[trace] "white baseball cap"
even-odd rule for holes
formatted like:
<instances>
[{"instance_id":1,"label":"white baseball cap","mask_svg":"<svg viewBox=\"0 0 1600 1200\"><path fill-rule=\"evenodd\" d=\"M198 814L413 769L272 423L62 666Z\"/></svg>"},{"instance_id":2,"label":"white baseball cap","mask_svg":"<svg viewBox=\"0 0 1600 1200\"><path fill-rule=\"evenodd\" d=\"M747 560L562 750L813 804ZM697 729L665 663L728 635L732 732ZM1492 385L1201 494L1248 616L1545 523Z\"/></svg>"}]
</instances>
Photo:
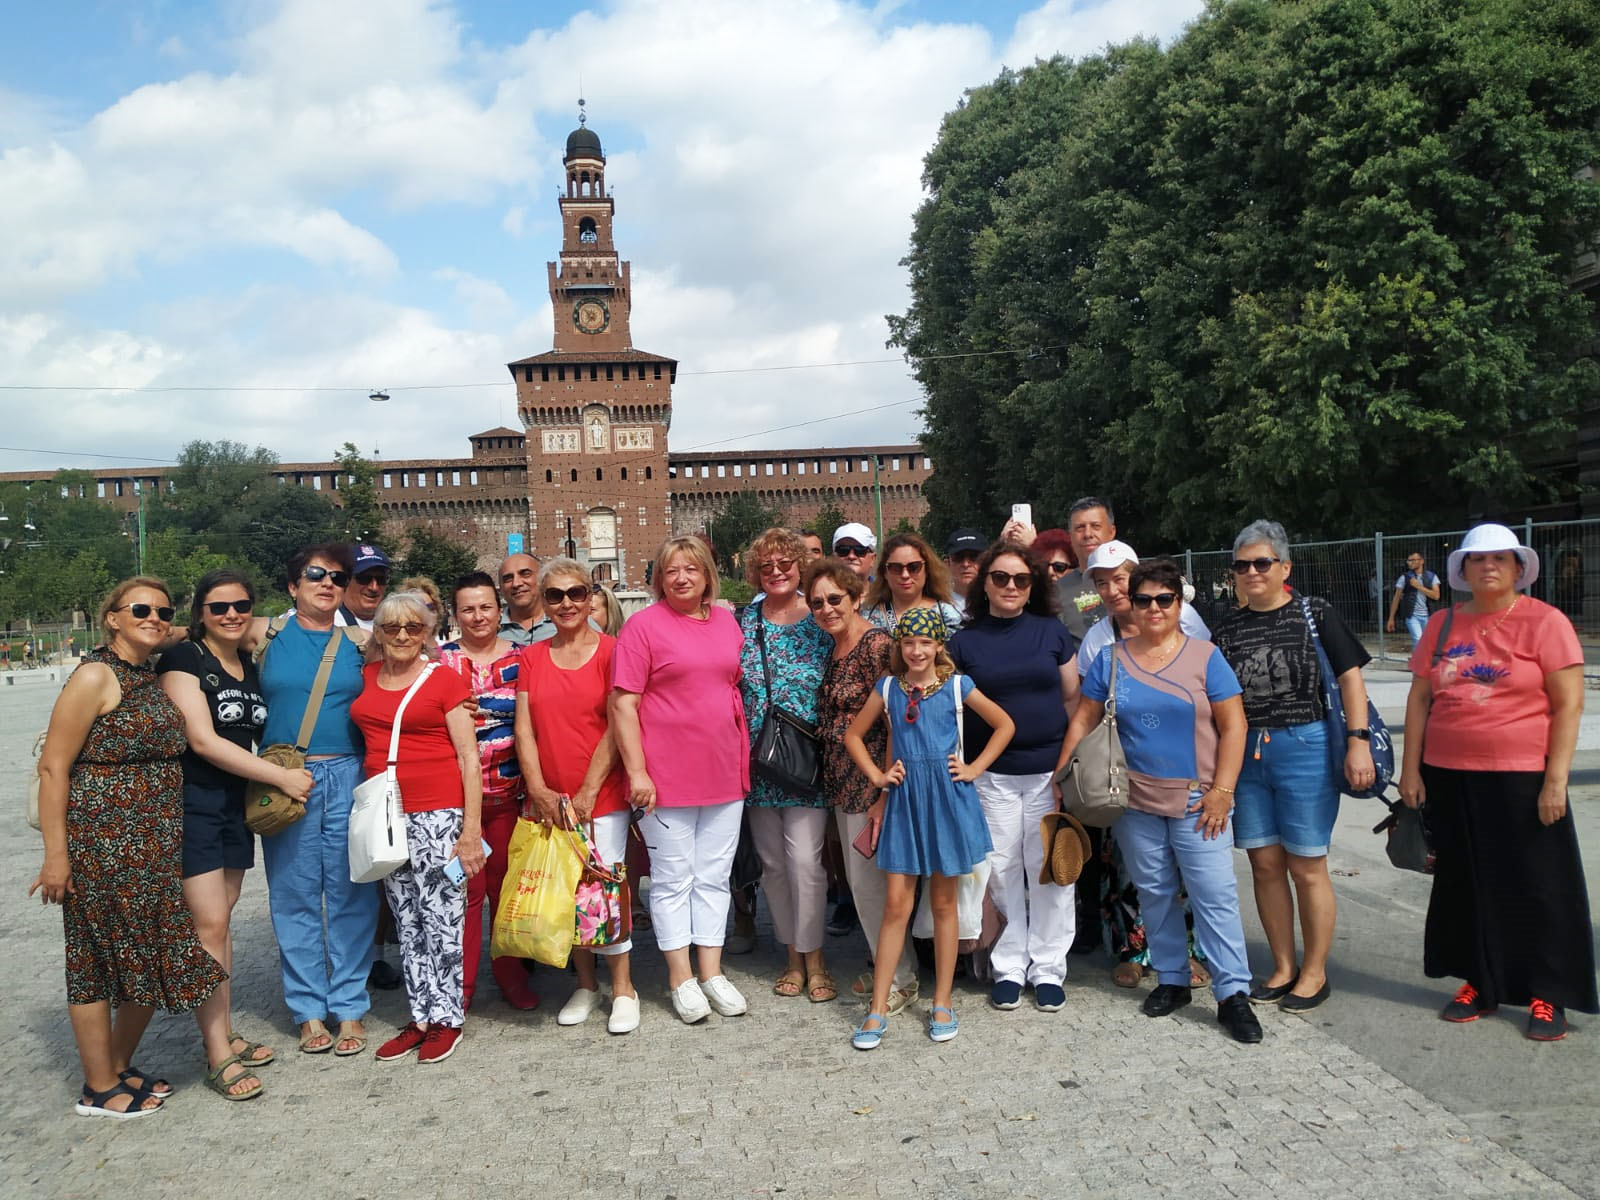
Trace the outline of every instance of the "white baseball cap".
<instances>
[{"instance_id":1,"label":"white baseball cap","mask_svg":"<svg viewBox=\"0 0 1600 1200\"><path fill-rule=\"evenodd\" d=\"M1516 536L1507 526L1486 522L1475 527L1466 534L1461 543L1448 557L1447 575L1452 588L1465 592L1471 589L1461 569L1467 554L1512 550L1523 566L1522 573L1515 583L1515 589L1527 591L1540 575L1540 561L1536 551L1521 545Z\"/></svg>"},{"instance_id":2,"label":"white baseball cap","mask_svg":"<svg viewBox=\"0 0 1600 1200\"><path fill-rule=\"evenodd\" d=\"M1137 565L1140 561L1133 548L1123 541L1113 539L1102 543L1091 551L1085 569L1086 573L1099 569L1114 569L1126 565Z\"/></svg>"},{"instance_id":3,"label":"white baseball cap","mask_svg":"<svg viewBox=\"0 0 1600 1200\"><path fill-rule=\"evenodd\" d=\"M852 522L840 526L834 533L831 545L836 548L841 541L850 540L869 550L876 550L876 540L871 530L863 524Z\"/></svg>"}]
</instances>

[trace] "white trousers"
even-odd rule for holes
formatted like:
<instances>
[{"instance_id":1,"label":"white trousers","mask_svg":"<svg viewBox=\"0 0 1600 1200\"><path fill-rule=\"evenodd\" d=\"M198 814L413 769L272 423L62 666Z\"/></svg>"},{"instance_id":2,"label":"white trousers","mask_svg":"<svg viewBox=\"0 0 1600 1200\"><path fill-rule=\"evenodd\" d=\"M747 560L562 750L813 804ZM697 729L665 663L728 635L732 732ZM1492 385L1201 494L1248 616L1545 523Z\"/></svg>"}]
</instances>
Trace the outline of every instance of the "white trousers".
<instances>
[{"instance_id":1,"label":"white trousers","mask_svg":"<svg viewBox=\"0 0 1600 1200\"><path fill-rule=\"evenodd\" d=\"M851 844L868 821L867 813L851 814L839 809L835 811L844 858L846 874L860 923L875 963L877 956L878 937L882 926L887 892L887 875L871 860L862 856ZM918 969L912 938L908 936L904 940L901 955L894 972L893 985L894 990L906 990L919 985Z\"/></svg>"},{"instance_id":2,"label":"white trousers","mask_svg":"<svg viewBox=\"0 0 1600 1200\"><path fill-rule=\"evenodd\" d=\"M763 867L761 890L767 900L777 941L803 955L822 948L827 884L822 855L828 819L826 808L799 806L777 807L751 806L747 809L752 836Z\"/></svg>"},{"instance_id":3,"label":"white trousers","mask_svg":"<svg viewBox=\"0 0 1600 1200\"><path fill-rule=\"evenodd\" d=\"M1039 883L1043 860L1040 820L1057 809L1049 774L1008 775L985 772L975 782L994 846L988 860L992 869L988 893L1007 924L989 952L994 980L1029 984L1050 983L1060 985L1066 977L1068 952L1076 934L1075 887Z\"/></svg>"},{"instance_id":4,"label":"white trousers","mask_svg":"<svg viewBox=\"0 0 1600 1200\"><path fill-rule=\"evenodd\" d=\"M656 808L641 821L641 833L650 851L651 866L650 911L658 949L668 952L692 945L722 947L730 899L730 876L744 809L742 800L715 805Z\"/></svg>"}]
</instances>

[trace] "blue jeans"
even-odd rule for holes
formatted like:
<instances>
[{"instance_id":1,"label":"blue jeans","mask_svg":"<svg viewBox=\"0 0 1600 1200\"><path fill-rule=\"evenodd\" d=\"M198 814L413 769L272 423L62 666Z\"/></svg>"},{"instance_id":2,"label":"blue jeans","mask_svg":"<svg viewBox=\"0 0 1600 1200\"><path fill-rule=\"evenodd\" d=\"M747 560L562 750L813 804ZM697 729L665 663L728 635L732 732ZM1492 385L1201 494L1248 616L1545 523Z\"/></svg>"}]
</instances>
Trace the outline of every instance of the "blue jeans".
<instances>
[{"instance_id":1,"label":"blue jeans","mask_svg":"<svg viewBox=\"0 0 1600 1200\"><path fill-rule=\"evenodd\" d=\"M1236 786L1234 822L1235 842L1241 850L1281 844L1287 852L1303 857L1319 857L1327 855L1341 797L1330 770L1329 727L1326 720L1281 729L1249 729L1243 766Z\"/></svg>"},{"instance_id":2,"label":"blue jeans","mask_svg":"<svg viewBox=\"0 0 1600 1200\"><path fill-rule=\"evenodd\" d=\"M1415 650L1422 637L1428 619L1426 615L1416 615L1405 618L1405 628L1410 639L1411 649Z\"/></svg>"},{"instance_id":3,"label":"blue jeans","mask_svg":"<svg viewBox=\"0 0 1600 1200\"><path fill-rule=\"evenodd\" d=\"M1152 965L1160 983L1188 987L1190 979L1186 922L1179 896L1181 886L1186 887L1197 940L1211 970L1213 995L1220 1001L1251 988L1251 976L1238 904L1232 852L1234 844L1231 828L1208 842L1195 828L1198 814L1169 818L1131 809L1116 822L1116 836L1130 876L1138 891Z\"/></svg>"},{"instance_id":4,"label":"blue jeans","mask_svg":"<svg viewBox=\"0 0 1600 1200\"><path fill-rule=\"evenodd\" d=\"M278 944L285 1002L297 1024L329 1018L339 1021L361 1019L370 1008L366 985L378 920L380 897L377 883L355 884L349 879L348 824L354 786L363 779L361 756L347 755L307 762L314 781L304 818L278 834L262 838L262 853L269 890L269 910Z\"/></svg>"}]
</instances>

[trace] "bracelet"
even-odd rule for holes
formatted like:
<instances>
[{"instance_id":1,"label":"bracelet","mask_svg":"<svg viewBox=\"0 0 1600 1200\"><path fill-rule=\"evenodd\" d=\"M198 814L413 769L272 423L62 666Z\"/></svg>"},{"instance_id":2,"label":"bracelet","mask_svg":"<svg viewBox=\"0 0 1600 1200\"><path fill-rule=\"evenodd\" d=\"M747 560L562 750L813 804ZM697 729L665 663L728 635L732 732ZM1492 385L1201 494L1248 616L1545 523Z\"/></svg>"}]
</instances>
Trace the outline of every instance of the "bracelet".
<instances>
[{"instance_id":1,"label":"bracelet","mask_svg":"<svg viewBox=\"0 0 1600 1200\"><path fill-rule=\"evenodd\" d=\"M1219 785L1213 784L1211 789L1233 797L1235 793L1235 789L1231 787L1226 787Z\"/></svg>"}]
</instances>

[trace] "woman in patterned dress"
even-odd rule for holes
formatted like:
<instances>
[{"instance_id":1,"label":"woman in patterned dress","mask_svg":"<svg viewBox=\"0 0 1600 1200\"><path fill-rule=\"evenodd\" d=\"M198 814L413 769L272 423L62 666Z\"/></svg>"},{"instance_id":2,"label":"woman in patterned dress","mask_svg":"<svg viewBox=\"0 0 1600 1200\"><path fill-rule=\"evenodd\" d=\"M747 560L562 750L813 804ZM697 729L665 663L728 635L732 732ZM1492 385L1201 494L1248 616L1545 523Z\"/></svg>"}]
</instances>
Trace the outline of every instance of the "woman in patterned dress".
<instances>
[{"instance_id":1,"label":"woman in patterned dress","mask_svg":"<svg viewBox=\"0 0 1600 1200\"><path fill-rule=\"evenodd\" d=\"M158 682L147 661L169 635L174 608L164 582L141 575L118 584L101 607L100 622L106 639L70 677L54 707L39 765L41 825L45 844L44 863L28 894L63 905L69 1014L85 1077L77 1113L123 1120L152 1114L172 1092L171 1085L134 1066L131 1060L157 1005L174 1013L195 1010L228 976L201 946L181 887L183 719Z\"/></svg>"},{"instance_id":2,"label":"woman in patterned dress","mask_svg":"<svg viewBox=\"0 0 1600 1200\"><path fill-rule=\"evenodd\" d=\"M833 648L831 638L812 620L799 581L809 551L799 536L785 528L770 528L757 537L745 555L748 582L765 593L761 600L746 607L742 614L741 688L752 747L762 730L770 703L814 724L817 720L820 683ZM823 962L822 947L827 885L823 853L827 824L827 801L822 793L792 793L766 780L754 778L745 802L752 836L762 863L762 890L766 894L777 940L787 947L788 964L772 988L776 996L794 998L804 992L813 1004L835 1000L838 991Z\"/></svg>"}]
</instances>

